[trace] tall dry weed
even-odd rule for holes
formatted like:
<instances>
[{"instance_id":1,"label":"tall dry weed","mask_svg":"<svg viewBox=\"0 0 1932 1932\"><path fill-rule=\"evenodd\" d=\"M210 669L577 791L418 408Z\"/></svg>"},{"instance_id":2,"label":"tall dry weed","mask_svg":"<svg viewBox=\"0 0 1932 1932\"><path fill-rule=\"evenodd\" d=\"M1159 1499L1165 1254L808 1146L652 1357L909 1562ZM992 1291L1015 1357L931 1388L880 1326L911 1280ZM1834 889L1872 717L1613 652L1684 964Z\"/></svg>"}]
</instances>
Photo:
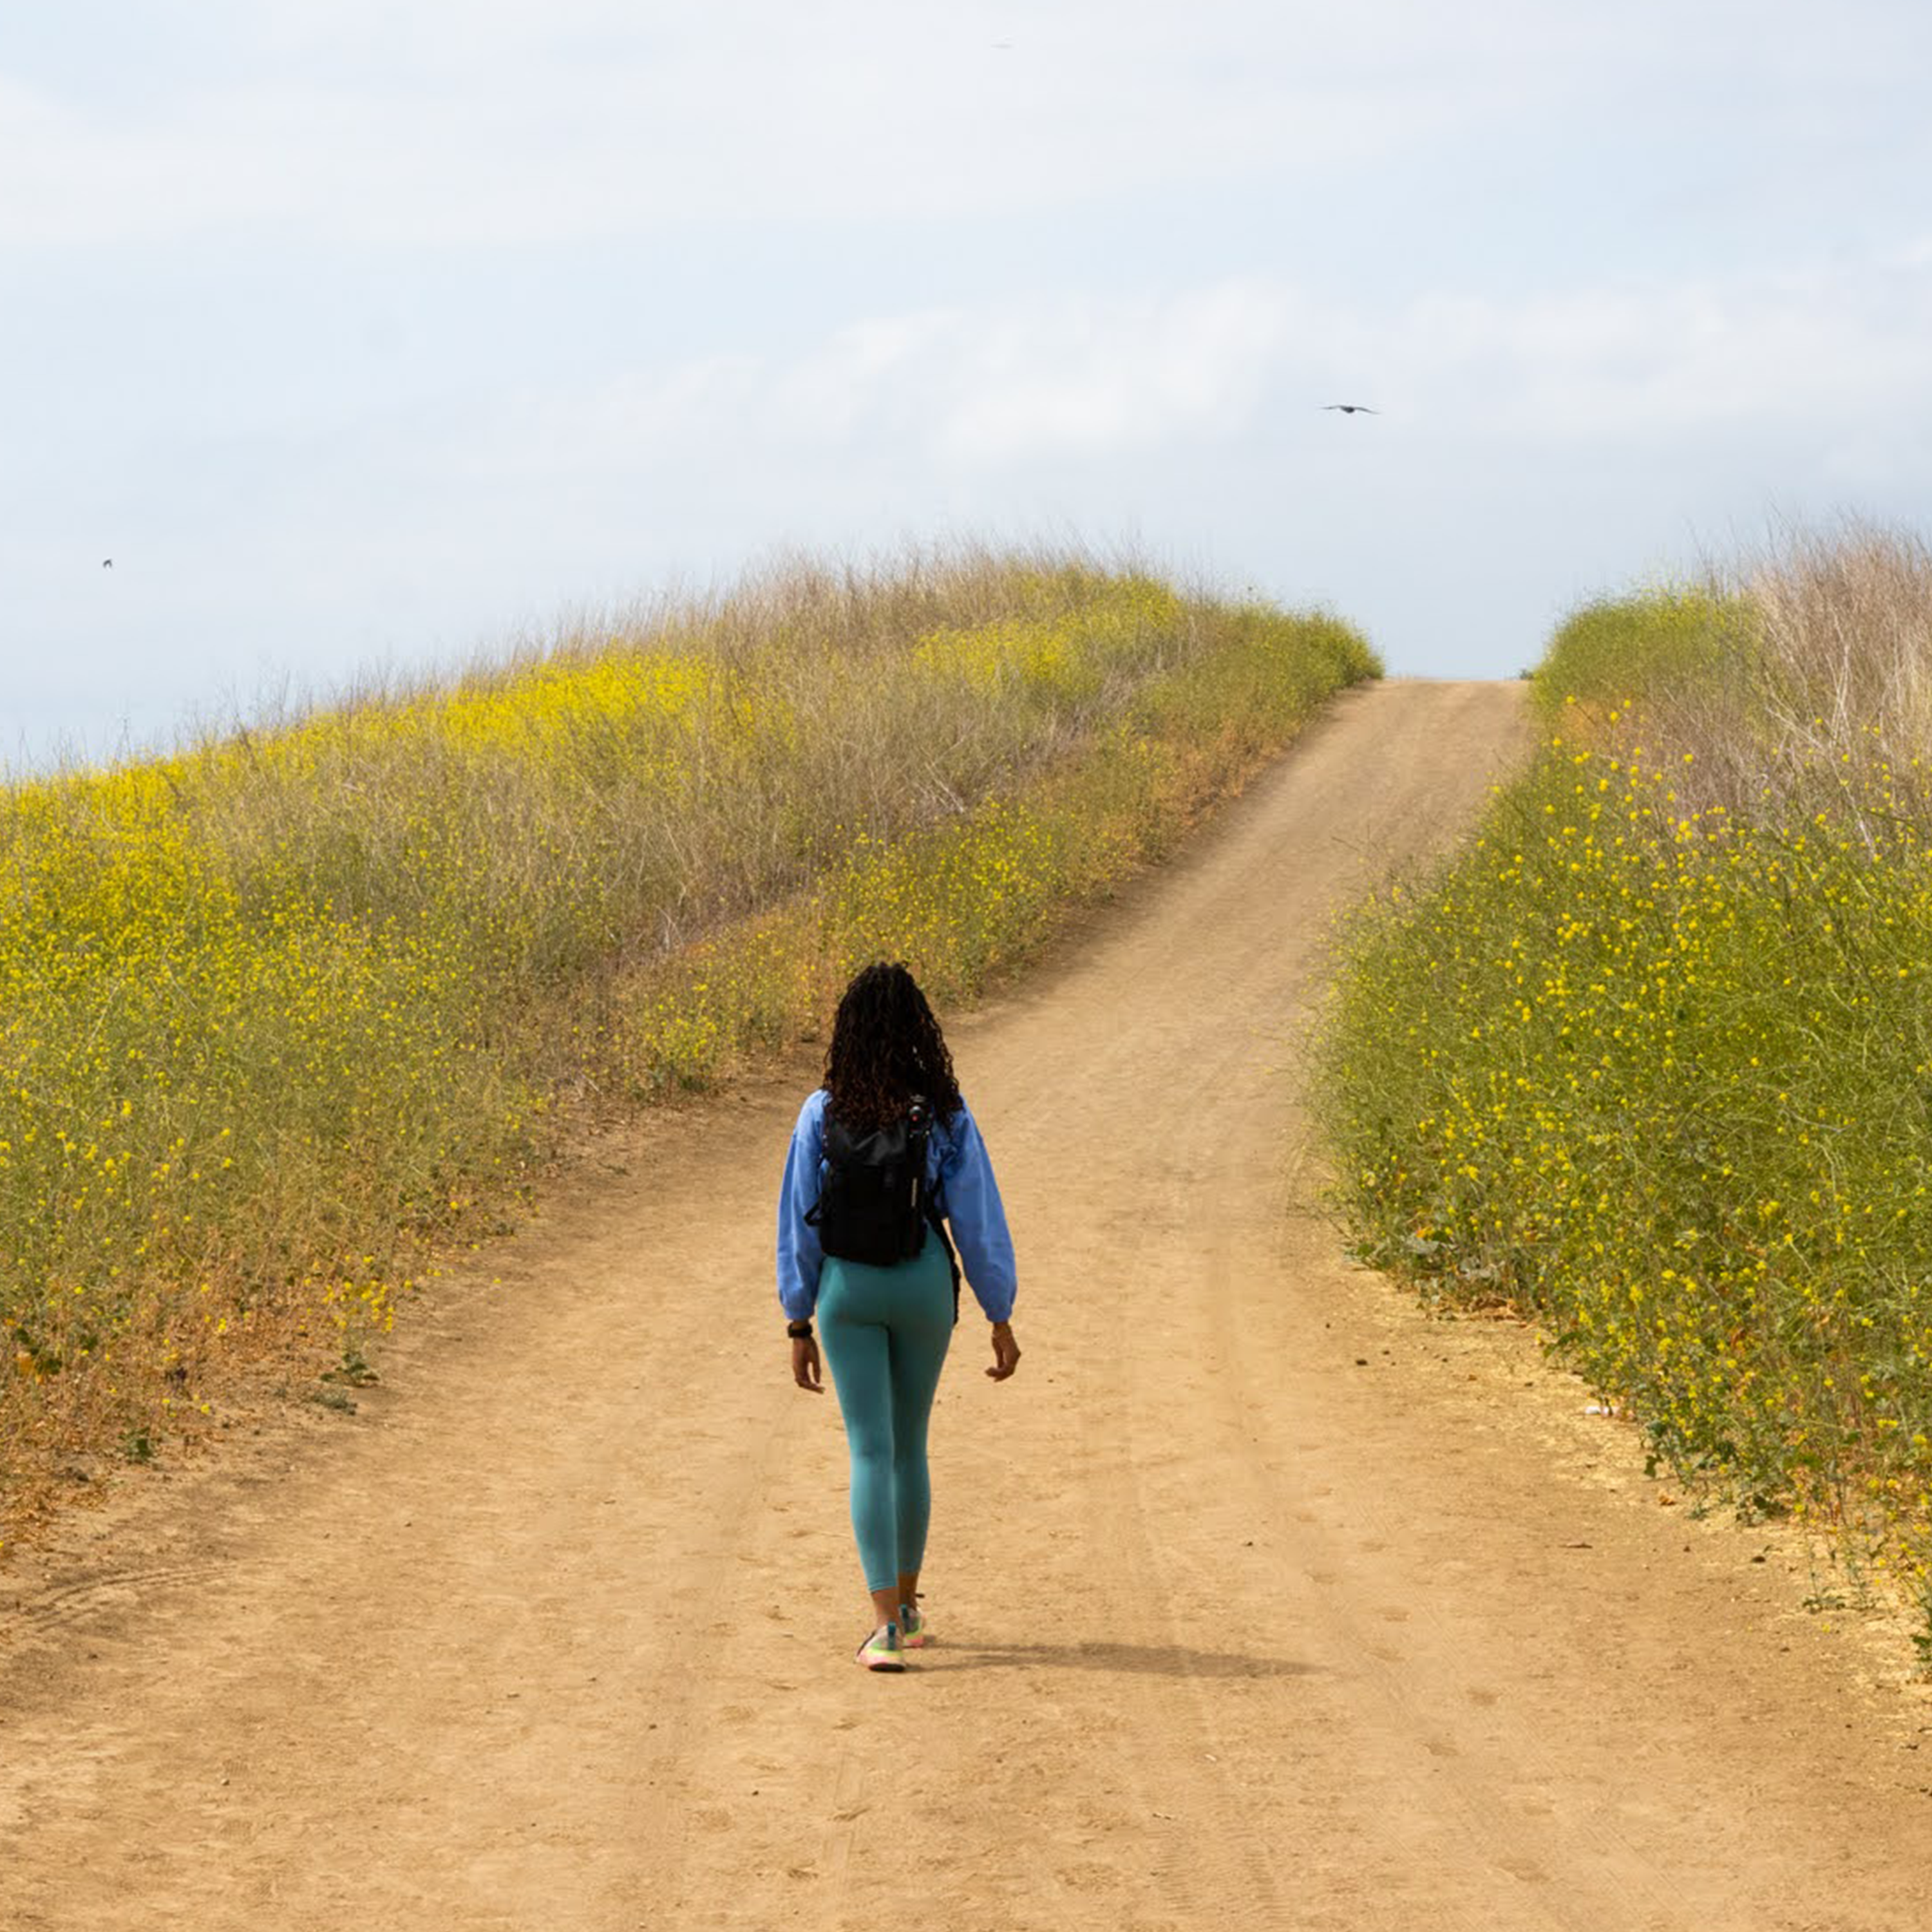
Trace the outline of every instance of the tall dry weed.
<instances>
[{"instance_id":1,"label":"tall dry weed","mask_svg":"<svg viewBox=\"0 0 1932 1932\"><path fill-rule=\"evenodd\" d=\"M1432 880L1382 899L1356 927L1322 1056L1318 1103L1346 1210L1364 1252L1453 1304L1504 1300L1534 1314L1556 1347L1644 1430L1654 1465L1753 1516L1793 1514L1833 1532L1852 1571L1902 1592L1923 1615L1918 1644L1932 1663L1932 556L1913 536L1853 526L1793 536L1694 587L1646 592L1582 611L1556 637L1536 679L1556 734L1534 766L1500 796L1474 842Z\"/></svg>"},{"instance_id":2,"label":"tall dry weed","mask_svg":"<svg viewBox=\"0 0 1932 1932\"><path fill-rule=\"evenodd\" d=\"M1870 844L1908 829L1915 836L1932 830L1932 549L1916 533L1850 520L1827 530L1788 529L1760 551L1710 569L1700 584L1614 601L1580 614L1556 638L1540 676L1546 700L1569 697L1582 706L1582 734L1602 737L1609 713L1617 713L1611 738L1667 750L1686 766L1678 788L1688 806L1718 807L1757 820L1808 818L1821 811L1853 825Z\"/></svg>"},{"instance_id":3,"label":"tall dry weed","mask_svg":"<svg viewBox=\"0 0 1932 1932\"><path fill-rule=\"evenodd\" d=\"M1337 622L1184 595L1144 570L1077 555L951 549L864 566L793 560L728 591L590 622L443 683L366 685L341 704L233 726L145 762L0 788L0 1534L66 1459L82 1473L198 1424L250 1353L285 1363L320 1346L359 1348L433 1252L495 1226L574 1122L707 1079L818 1024L850 964L881 951L911 959L956 998L1039 943L1060 906L1147 858L1338 687L1376 670L1363 640Z\"/></svg>"}]
</instances>

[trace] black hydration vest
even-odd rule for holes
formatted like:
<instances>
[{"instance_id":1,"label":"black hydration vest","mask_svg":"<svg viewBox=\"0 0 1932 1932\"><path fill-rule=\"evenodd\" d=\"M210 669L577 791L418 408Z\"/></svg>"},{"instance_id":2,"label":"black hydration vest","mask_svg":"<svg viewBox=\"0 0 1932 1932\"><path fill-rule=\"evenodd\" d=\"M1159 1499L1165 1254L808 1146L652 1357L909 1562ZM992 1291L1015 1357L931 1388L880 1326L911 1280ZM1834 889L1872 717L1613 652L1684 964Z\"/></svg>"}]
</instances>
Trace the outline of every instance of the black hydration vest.
<instances>
[{"instance_id":1,"label":"black hydration vest","mask_svg":"<svg viewBox=\"0 0 1932 1932\"><path fill-rule=\"evenodd\" d=\"M824 1153L829 1169L819 1198L806 1215L825 1255L883 1268L912 1258L922 1251L928 1227L946 1247L958 1295L958 1268L927 1178L928 1150L933 1124L930 1106L916 1096L899 1119L868 1132L854 1132L828 1106L824 1117Z\"/></svg>"}]
</instances>

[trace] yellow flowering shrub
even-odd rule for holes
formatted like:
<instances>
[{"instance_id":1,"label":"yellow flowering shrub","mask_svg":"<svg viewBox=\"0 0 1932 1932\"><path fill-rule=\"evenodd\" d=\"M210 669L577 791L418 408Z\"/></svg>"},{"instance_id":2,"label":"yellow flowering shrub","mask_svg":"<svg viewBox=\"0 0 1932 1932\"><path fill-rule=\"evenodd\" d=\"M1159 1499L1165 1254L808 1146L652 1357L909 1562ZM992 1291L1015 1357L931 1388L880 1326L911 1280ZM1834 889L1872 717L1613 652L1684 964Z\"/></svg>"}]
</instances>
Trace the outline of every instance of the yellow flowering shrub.
<instances>
[{"instance_id":1,"label":"yellow flowering shrub","mask_svg":"<svg viewBox=\"0 0 1932 1932\"><path fill-rule=\"evenodd\" d=\"M649 623L626 622L446 686L362 699L116 770L16 783L0 794L0 1537L43 1502L58 1469L154 1450L218 1406L240 1366L336 1355L347 1370L434 1255L496 1228L573 1122L718 1076L818 1026L853 965L881 954L908 958L951 998L1025 956L1070 898L1105 889L1288 736L1324 695L1378 669L1363 640L1334 620L1228 606L1076 560L964 556L866 574L806 566Z\"/></svg>"},{"instance_id":2,"label":"yellow flowering shrub","mask_svg":"<svg viewBox=\"0 0 1932 1932\"><path fill-rule=\"evenodd\" d=\"M1766 620L1742 597L1731 608L1652 597L1589 614L1586 652L1562 635L1538 676L1586 676L1592 704L1552 709L1563 725L1528 774L1498 796L1478 836L1436 878L1391 886L1354 923L1325 1037L1318 1105L1341 1198L1364 1254L1449 1303L1505 1302L1534 1313L1561 1353L1646 1430L1655 1460L1757 1512L1794 1512L1834 1526L1932 1606L1932 798L1931 775L1852 731L1826 746L1796 746L1747 706L1720 745L1652 736L1656 715L1684 720L1685 665L1710 667L1697 638L1757 638ZM1617 706L1605 638L1622 636L1635 707Z\"/></svg>"}]
</instances>

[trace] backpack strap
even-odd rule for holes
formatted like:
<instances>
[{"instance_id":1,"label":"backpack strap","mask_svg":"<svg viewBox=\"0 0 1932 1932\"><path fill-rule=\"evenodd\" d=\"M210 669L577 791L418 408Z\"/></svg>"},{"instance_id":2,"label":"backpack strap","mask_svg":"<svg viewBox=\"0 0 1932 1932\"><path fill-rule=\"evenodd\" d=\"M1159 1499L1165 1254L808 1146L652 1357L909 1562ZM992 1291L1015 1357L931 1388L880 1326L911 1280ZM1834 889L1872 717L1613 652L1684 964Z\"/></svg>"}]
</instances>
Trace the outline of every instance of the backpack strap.
<instances>
[{"instance_id":1,"label":"backpack strap","mask_svg":"<svg viewBox=\"0 0 1932 1932\"><path fill-rule=\"evenodd\" d=\"M954 1326L958 1322L962 1270L942 1214L934 1197L928 1194L925 1204L926 1218L946 1253L952 1276L954 1307Z\"/></svg>"},{"instance_id":2,"label":"backpack strap","mask_svg":"<svg viewBox=\"0 0 1932 1932\"><path fill-rule=\"evenodd\" d=\"M938 1202L941 1189L937 1184L924 1195L922 1204L927 1222L938 1237L946 1254L952 1276L954 1306L954 1324L958 1322L962 1270ZM935 1113L931 1116L928 1129L928 1136L940 1136L950 1144L951 1136L949 1125Z\"/></svg>"}]
</instances>

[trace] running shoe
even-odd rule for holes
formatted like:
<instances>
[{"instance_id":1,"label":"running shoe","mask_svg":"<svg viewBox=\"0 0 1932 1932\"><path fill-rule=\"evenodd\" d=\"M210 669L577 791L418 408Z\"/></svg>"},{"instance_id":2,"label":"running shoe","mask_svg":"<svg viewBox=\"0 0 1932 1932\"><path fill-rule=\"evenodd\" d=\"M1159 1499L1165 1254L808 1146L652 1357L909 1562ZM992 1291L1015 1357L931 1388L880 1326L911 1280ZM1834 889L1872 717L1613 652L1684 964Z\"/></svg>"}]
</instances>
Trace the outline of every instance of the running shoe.
<instances>
[{"instance_id":1,"label":"running shoe","mask_svg":"<svg viewBox=\"0 0 1932 1932\"><path fill-rule=\"evenodd\" d=\"M924 1647L932 1640L922 1612L914 1605L901 1605L899 1613L899 1625L903 1646L908 1649Z\"/></svg>"},{"instance_id":2,"label":"running shoe","mask_svg":"<svg viewBox=\"0 0 1932 1932\"><path fill-rule=\"evenodd\" d=\"M855 1658L861 1666L873 1671L896 1672L904 1671L905 1664L899 1628L896 1623L889 1622L875 1630L859 1648Z\"/></svg>"}]
</instances>

